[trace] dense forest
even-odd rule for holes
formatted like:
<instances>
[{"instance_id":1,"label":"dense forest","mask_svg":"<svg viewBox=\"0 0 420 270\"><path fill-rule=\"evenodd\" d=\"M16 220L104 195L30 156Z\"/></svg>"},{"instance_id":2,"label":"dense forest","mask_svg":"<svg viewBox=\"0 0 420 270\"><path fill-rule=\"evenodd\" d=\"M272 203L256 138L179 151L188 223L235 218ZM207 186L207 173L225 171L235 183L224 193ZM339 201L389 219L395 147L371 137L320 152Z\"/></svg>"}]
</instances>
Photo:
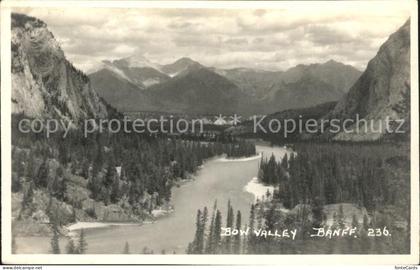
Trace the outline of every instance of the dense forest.
<instances>
[{"instance_id":1,"label":"dense forest","mask_svg":"<svg viewBox=\"0 0 420 270\"><path fill-rule=\"evenodd\" d=\"M282 161L276 161L273 155L269 160L262 158L260 165L259 179L265 184L278 185L278 191L275 195L288 209L303 203L311 203L318 200L324 204L330 204L344 202L353 203L361 207L365 207L369 210L374 210L383 205L396 205L400 200L401 206L406 205L410 200L409 196L403 199L398 196L403 192L409 195L409 161L407 152L409 149L402 144L394 146L388 145L365 145L349 144L345 145L333 144L307 144L295 144L295 150L297 154L285 155ZM407 218L409 209L404 209ZM399 177L395 177L395 173L400 173ZM399 164L404 167L395 166Z\"/></svg>"},{"instance_id":2,"label":"dense forest","mask_svg":"<svg viewBox=\"0 0 420 270\"><path fill-rule=\"evenodd\" d=\"M242 220L242 213L235 210L229 201L225 220L216 203L211 207L197 210L195 235L186 252L192 254L251 254L346 253L407 253L409 249L410 174L409 145L405 143L394 144L380 143L314 143L307 142L292 144L293 152L278 160L274 156L261 158L258 177L262 183L275 187L273 194L267 193L265 197L251 206L249 220ZM204 141L179 136L173 137L163 134L91 133L86 137L78 130L73 130L63 139L61 133L52 134L48 139L44 134L25 134L17 131L17 116L13 120L12 157L12 194L21 194L20 204L15 216L18 225L14 229L19 234L19 222L39 220L40 212L45 212L51 237L51 253L85 253L88 247L82 230L77 237L69 237L66 248L60 247L59 240L64 234L62 229L65 225L82 220L114 220L102 212L109 207L122 211L124 219L132 221L150 218L153 210L169 204L171 199L171 188L182 180L190 178L207 158L224 154L230 157L242 157L256 154L255 144L223 135ZM336 230L357 227L356 237L315 238L310 236L318 226ZM256 236L253 231L280 231L286 229L297 229L296 239L267 236ZM223 228L230 228L239 232L247 228L252 233L223 236ZM122 249L123 253L131 253L128 243ZM379 230L381 235L376 237L369 234ZM100 203L102 208L95 207L91 202ZM154 253L145 247L143 253Z\"/></svg>"},{"instance_id":3,"label":"dense forest","mask_svg":"<svg viewBox=\"0 0 420 270\"><path fill-rule=\"evenodd\" d=\"M63 140L62 133L55 133L48 138L43 134L20 133L17 129L18 116L13 120L12 157L12 194L22 194L20 204L16 213L16 221L32 220L47 220L53 235L52 243L56 243L53 239L59 234L62 226L82 220L111 220L116 219L103 212L111 207L121 212L117 218L134 221L148 218L154 209L170 203L172 187L183 179L190 178L203 163L205 159L222 154L232 157L255 155L255 145L247 142L229 139L229 143L222 140L207 142L193 141L161 135L145 134L107 133L95 132L86 137L78 129L71 130ZM102 207L97 207L98 201Z\"/></svg>"},{"instance_id":4,"label":"dense forest","mask_svg":"<svg viewBox=\"0 0 420 270\"><path fill-rule=\"evenodd\" d=\"M251 206L249 220L241 220L241 213L235 214L229 202L226 221L222 221L221 213L215 204L210 218L207 208L197 211L195 236L186 252L195 254L222 253L246 254L353 253L409 253L410 209L410 179L409 146L405 144L392 145L388 144L319 144L301 143L294 145L294 154L286 155L279 162L272 156L268 159L263 157L260 163L259 180L266 184L276 186L275 192L266 196ZM351 237L316 238L310 236L318 232L315 228L324 228L338 231L348 228L356 228L356 234ZM259 237L252 233L255 230L280 231L286 229L297 229L296 239L273 237L275 236ZM223 228L237 229L238 235L221 236ZM239 232L249 229L248 234Z\"/></svg>"},{"instance_id":5,"label":"dense forest","mask_svg":"<svg viewBox=\"0 0 420 270\"><path fill-rule=\"evenodd\" d=\"M355 228L355 233L350 236L316 237L319 220L311 218L318 213L322 213L322 208L315 204L295 212L284 212L277 209L278 205L274 199L270 198L266 201L260 201L250 207L250 220L242 220L240 211L234 214L233 208L227 213L226 220L222 220L221 212L215 207L210 217L207 208L197 211L196 230L193 241L189 244L187 254L403 254L409 252L409 235L407 231L392 224L389 220L389 216L377 212L371 217L365 215L361 223L354 215L348 225L342 206L334 216L333 222L329 229L338 235L351 228ZM225 228L231 228L231 235L224 235ZM292 238L291 230L296 230L296 238ZM278 237L288 230L287 237Z\"/></svg>"}]
</instances>

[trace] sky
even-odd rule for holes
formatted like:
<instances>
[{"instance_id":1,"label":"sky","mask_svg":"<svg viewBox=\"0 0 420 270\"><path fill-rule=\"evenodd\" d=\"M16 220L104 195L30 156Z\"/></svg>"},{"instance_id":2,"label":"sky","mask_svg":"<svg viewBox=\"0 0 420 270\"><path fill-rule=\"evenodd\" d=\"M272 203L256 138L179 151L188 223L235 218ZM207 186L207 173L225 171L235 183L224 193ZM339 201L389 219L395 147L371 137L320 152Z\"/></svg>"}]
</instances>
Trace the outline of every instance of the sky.
<instances>
[{"instance_id":1,"label":"sky","mask_svg":"<svg viewBox=\"0 0 420 270\"><path fill-rule=\"evenodd\" d=\"M375 56L381 44L410 17L409 6L401 4L401 1L390 1L385 3L355 1L351 3L332 1L324 5L308 3L304 5L282 4L270 9L245 8L241 9L197 8L36 8L15 10L43 20L60 43L67 57L76 67L87 72L95 67L103 60L112 60L132 56L143 56L158 64L168 64L182 57L189 57L204 65L220 68L244 67L271 70L285 70L298 64L322 63L331 59L351 65L360 70L364 69L371 58Z\"/></svg>"}]
</instances>

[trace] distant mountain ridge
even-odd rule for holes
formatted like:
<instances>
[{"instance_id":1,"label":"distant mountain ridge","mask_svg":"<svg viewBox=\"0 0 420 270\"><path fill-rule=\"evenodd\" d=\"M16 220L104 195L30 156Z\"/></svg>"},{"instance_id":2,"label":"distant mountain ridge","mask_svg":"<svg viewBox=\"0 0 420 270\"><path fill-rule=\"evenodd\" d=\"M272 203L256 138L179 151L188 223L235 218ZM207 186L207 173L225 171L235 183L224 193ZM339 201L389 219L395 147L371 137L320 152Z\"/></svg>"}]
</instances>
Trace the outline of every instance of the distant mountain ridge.
<instances>
[{"instance_id":1,"label":"distant mountain ridge","mask_svg":"<svg viewBox=\"0 0 420 270\"><path fill-rule=\"evenodd\" d=\"M315 119L321 121L336 119L342 124L346 120L359 118L367 122L369 126L366 133L364 125L359 126L359 132L345 132L333 133L327 127L326 132L318 134L301 133L293 134L288 138L293 140L316 139L324 139L342 141L371 141L396 138L400 140L409 138L410 132L410 44L410 19L405 24L389 37L387 41L381 46L375 57L370 60L366 69L344 97L337 102L331 102L311 107L305 105L306 109L296 109L286 110L268 115L264 121L265 126L270 119ZM398 134L387 133L385 129L385 121L387 117L391 120L404 120L400 130L406 133ZM240 134L250 133L249 127L245 125L236 128L232 128L232 132ZM281 133L266 135L271 140L284 140ZM345 127L349 130L356 130L355 124ZM391 128L396 129L399 123L391 123ZM382 121L382 128L378 125ZM298 69L305 69L303 66Z\"/></svg>"},{"instance_id":2,"label":"distant mountain ridge","mask_svg":"<svg viewBox=\"0 0 420 270\"><path fill-rule=\"evenodd\" d=\"M350 65L346 65L342 63L332 60L326 62L321 64L319 63L307 65L299 65L288 70L282 75L282 79L286 82L296 82L301 78L305 76L312 76L319 79L324 82L333 86L335 90L343 93L347 93L350 88L354 83L360 76L362 72Z\"/></svg>"},{"instance_id":3,"label":"distant mountain ridge","mask_svg":"<svg viewBox=\"0 0 420 270\"><path fill-rule=\"evenodd\" d=\"M268 71L243 68L225 69L215 69L217 73L221 74L237 84L243 90L252 95L260 98L264 98L264 95L268 95L270 91L277 90L284 84L297 82L303 78L310 76L332 86L337 93L346 93L354 82L356 81L361 74L361 72L352 66L343 64L334 60L330 60L324 63L319 63L307 65L300 64L285 71Z\"/></svg>"},{"instance_id":4,"label":"distant mountain ridge","mask_svg":"<svg viewBox=\"0 0 420 270\"><path fill-rule=\"evenodd\" d=\"M106 60L102 61L101 64L92 71L91 71L90 75L93 75L104 70L109 70L122 79L126 80L136 85L140 89L145 89L152 85L161 83L169 79L170 77L164 73L158 70L160 67L145 60L141 62L138 60L133 61L128 58L118 60L110 61Z\"/></svg>"},{"instance_id":5,"label":"distant mountain ridge","mask_svg":"<svg viewBox=\"0 0 420 270\"><path fill-rule=\"evenodd\" d=\"M103 69L88 76L97 92L97 93L113 106L120 111L135 111L141 108L146 111L151 110L155 108L152 104L144 89L139 88L136 84L119 76L109 69Z\"/></svg>"},{"instance_id":6,"label":"distant mountain ridge","mask_svg":"<svg viewBox=\"0 0 420 270\"><path fill-rule=\"evenodd\" d=\"M339 100L347 91L350 84L357 79L361 72L350 66L332 60L322 64L300 65L285 71L266 71L247 68L219 69L202 65L198 62L186 57L181 58L171 64L161 65L148 60L143 56L133 56L117 60L104 62L103 68L89 75L98 91L105 99L122 111L143 110L154 110L178 113L192 113L196 114L219 113L226 111L234 111L240 114L265 114L285 109L298 108L302 106L313 106L326 102ZM104 73L104 68L116 74ZM122 92L119 101L117 92ZM137 87L139 91L135 91L133 84ZM203 76L205 71L209 78ZM236 98L231 97L233 92ZM113 77L115 81L110 82Z\"/></svg>"},{"instance_id":7,"label":"distant mountain ridge","mask_svg":"<svg viewBox=\"0 0 420 270\"><path fill-rule=\"evenodd\" d=\"M170 109L176 112L186 112L195 114L208 113L214 114L223 113L233 114L241 110L241 102L244 97L238 87L233 83L224 77L219 75L204 67L199 67L188 72L183 75L179 75L164 83L152 87L149 92L156 104L158 104L158 111L164 111Z\"/></svg>"},{"instance_id":8,"label":"distant mountain ridge","mask_svg":"<svg viewBox=\"0 0 420 270\"><path fill-rule=\"evenodd\" d=\"M189 58L185 57L183 57L174 62L174 63L161 66L161 71L163 72L171 77L180 76L184 75L190 72L191 71L198 69L205 67L204 66L197 62Z\"/></svg>"}]
</instances>

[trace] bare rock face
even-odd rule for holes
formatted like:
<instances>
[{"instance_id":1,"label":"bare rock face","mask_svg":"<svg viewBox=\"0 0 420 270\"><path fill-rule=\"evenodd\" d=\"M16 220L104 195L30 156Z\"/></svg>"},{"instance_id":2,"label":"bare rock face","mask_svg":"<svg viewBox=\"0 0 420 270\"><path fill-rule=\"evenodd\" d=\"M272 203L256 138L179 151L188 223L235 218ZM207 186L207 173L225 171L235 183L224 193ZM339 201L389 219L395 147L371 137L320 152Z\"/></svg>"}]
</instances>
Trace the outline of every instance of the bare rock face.
<instances>
[{"instance_id":1,"label":"bare rock face","mask_svg":"<svg viewBox=\"0 0 420 270\"><path fill-rule=\"evenodd\" d=\"M380 48L377 54L368 64L367 68L357 81L350 89L347 95L341 100L326 118L349 119L354 119L358 114L360 119L365 119L373 123L374 130L383 130L380 132L365 131L362 126L357 134L341 133L337 134L333 139L340 140L374 140L382 138L386 133L384 124L380 125L388 117L392 120L409 118L410 103L409 99L410 91L410 20L408 20L397 32L393 33L385 43Z\"/></svg>"},{"instance_id":2,"label":"bare rock face","mask_svg":"<svg viewBox=\"0 0 420 270\"><path fill-rule=\"evenodd\" d=\"M72 65L65 57L64 53L45 23L35 18L19 14L12 14L12 113L22 113L29 117L67 119L75 122L87 118L107 118L107 108L92 87L88 77Z\"/></svg>"}]
</instances>

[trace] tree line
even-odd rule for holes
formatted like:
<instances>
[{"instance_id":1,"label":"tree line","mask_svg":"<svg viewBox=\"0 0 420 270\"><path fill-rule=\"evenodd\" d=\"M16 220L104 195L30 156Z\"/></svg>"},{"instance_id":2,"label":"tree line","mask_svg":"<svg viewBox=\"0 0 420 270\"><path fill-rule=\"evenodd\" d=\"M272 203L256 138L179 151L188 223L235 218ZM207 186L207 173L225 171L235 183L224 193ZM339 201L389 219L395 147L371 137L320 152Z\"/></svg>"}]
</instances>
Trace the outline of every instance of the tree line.
<instances>
[{"instance_id":1,"label":"tree line","mask_svg":"<svg viewBox=\"0 0 420 270\"><path fill-rule=\"evenodd\" d=\"M262 157L259 168L259 178L263 183L278 186L274 196L280 200L286 208L292 208L299 204L310 204L317 200L324 204L330 204L346 202L353 203L370 211L377 209L384 205L396 205L400 199L398 194L405 192L409 197L409 180L407 172L403 173L408 161L402 149L397 146L385 145L368 145L314 144L295 144L295 152L286 155L278 162L273 155L268 159ZM396 161L400 166L395 166ZM402 174L396 176L396 172ZM399 153L395 158L395 153Z\"/></svg>"},{"instance_id":2,"label":"tree line","mask_svg":"<svg viewBox=\"0 0 420 270\"><path fill-rule=\"evenodd\" d=\"M83 229L82 228L79 232L78 237L76 244L72 237L68 237L68 241L64 251L61 250L60 245L60 238L61 234L59 228L54 223L52 226L52 231L53 233L50 241L51 249L51 253L54 254L59 254L63 253L66 254L85 254L87 251L88 244L85 238L85 234Z\"/></svg>"},{"instance_id":3,"label":"tree line","mask_svg":"<svg viewBox=\"0 0 420 270\"><path fill-rule=\"evenodd\" d=\"M220 236L222 227L238 228L247 221L232 223L232 207L229 203L225 221L222 221L221 212L214 207L211 219L206 208L197 211L195 236L186 252L196 254L230 253L241 254L333 254L403 254L409 252L410 234L410 178L409 144L366 144L346 143L342 144L332 143L300 143L293 145L293 151L278 161L273 154L270 158L262 157L260 162L258 178L262 183L276 187L273 194L267 193L265 197L251 206L248 223L243 229L270 230L297 229L298 233L295 240L270 236L266 237L258 237L254 234L230 236ZM315 233L314 228L321 228L334 230L349 227L356 227L357 231L354 237L316 238L309 236ZM354 209L367 209L362 216L343 211L343 203L351 204ZM385 229L392 233L378 237L367 236L371 231ZM332 217L326 217L326 205L334 205L335 212ZM232 250L232 243L239 243L240 247Z\"/></svg>"},{"instance_id":4,"label":"tree line","mask_svg":"<svg viewBox=\"0 0 420 270\"><path fill-rule=\"evenodd\" d=\"M165 201L170 201L171 187L176 179L185 178L194 173L199 166L203 164L204 160L213 156L226 154L230 157L249 156L255 154L255 146L246 142L226 143L213 142L205 143L194 141L189 141L122 134L113 135L107 134L98 134L84 138L71 133L63 140L56 136L49 139L32 137L27 136L14 138L14 147L12 153L12 169L13 173L12 184L12 192L21 192L24 181L33 183L30 189L38 188L45 189L55 198L65 201L66 185L69 181L67 171L88 180L87 186L93 199L109 204L118 202L123 196L127 196L131 204L137 202L144 193L157 194L157 201L158 205ZM56 160L60 163L52 180L50 171L50 160ZM30 198L32 190L25 194ZM19 151L24 148L28 151Z\"/></svg>"},{"instance_id":5,"label":"tree line","mask_svg":"<svg viewBox=\"0 0 420 270\"><path fill-rule=\"evenodd\" d=\"M237 254L241 253L242 244L241 243L241 237L238 235L233 238L227 237L222 239L222 226L224 227L240 229L242 220L241 212L238 210L235 217L234 210L229 200L227 207L227 214L225 227L222 223L222 216L221 212L217 207L217 201L215 201L210 217L207 207L204 207L203 210L197 210L196 221L196 230L194 240L189 244L186 252L189 254Z\"/></svg>"},{"instance_id":6,"label":"tree line","mask_svg":"<svg viewBox=\"0 0 420 270\"><path fill-rule=\"evenodd\" d=\"M63 133L54 133L48 139L44 134L22 133L18 131L17 124L20 117L15 115L12 120L12 192L22 194L22 201L18 220L30 217L37 209L33 201L36 191L41 191L49 197L48 208L44 209L51 223L55 220L58 227L77 221L76 210L83 210L90 218L97 219L95 209L83 209L82 202L73 200L69 194L69 185L75 185L88 190L90 198L105 205L127 202L132 212L142 218L146 212L150 214L153 209L169 202L171 198L171 189L179 180L192 177L205 160L211 157L224 154L230 157L239 157L255 155L255 145L246 141L236 140L207 142L193 141L156 134L92 133L85 137L79 130L71 130L63 140ZM62 202L72 206L73 215L64 216L56 206ZM145 196L151 197L149 201L144 200ZM51 229L53 236L56 230Z\"/></svg>"},{"instance_id":7,"label":"tree line","mask_svg":"<svg viewBox=\"0 0 420 270\"><path fill-rule=\"evenodd\" d=\"M232 207L229 203L225 221L222 220L221 212L214 206L210 218L207 208L197 211L195 236L192 242L188 245L187 254L403 254L409 252L409 236L408 232L394 225L386 214L374 212L373 216L364 215L361 223L357 216L353 215L350 223L346 222L346 215L341 205L334 215L332 225L324 227L333 230L343 230L349 228L356 228L355 234L351 236L316 238L312 236L318 232L313 229L324 225L325 219L322 206L316 203L293 212L286 212L279 209L280 202L272 196L263 201L259 201L251 205L248 223L244 226L241 219L241 211L236 212L236 222L231 222L234 218ZM262 236L255 232L264 230L273 232L285 229L296 229L297 234L295 239L278 237L272 235ZM387 228L395 233L379 237L372 237L368 235L372 228ZM222 227L239 230L236 234L222 235ZM241 228L243 232L247 230L247 233L240 233Z\"/></svg>"}]
</instances>

